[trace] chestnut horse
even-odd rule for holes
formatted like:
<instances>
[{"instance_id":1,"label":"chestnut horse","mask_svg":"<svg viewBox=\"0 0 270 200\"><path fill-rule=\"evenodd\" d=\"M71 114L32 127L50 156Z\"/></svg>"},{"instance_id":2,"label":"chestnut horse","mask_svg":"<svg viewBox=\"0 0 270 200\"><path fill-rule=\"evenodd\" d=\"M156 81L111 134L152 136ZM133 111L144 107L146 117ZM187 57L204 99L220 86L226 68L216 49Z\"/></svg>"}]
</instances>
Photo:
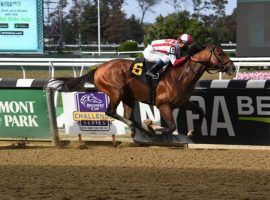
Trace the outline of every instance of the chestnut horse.
<instances>
[{"instance_id":1,"label":"chestnut horse","mask_svg":"<svg viewBox=\"0 0 270 200\"><path fill-rule=\"evenodd\" d=\"M187 58L185 63L180 66L175 68L171 67L167 70L166 75L163 76L156 87L155 105L159 110L163 119L167 124L166 128L161 126L159 130L166 134L171 134L176 128L176 126L172 112L176 108L184 107L187 109L194 109L201 113L203 112L201 108L195 107L189 100L194 90L196 83L205 71L214 70L221 72L225 72L229 74L233 74L235 70L235 66L228 56L225 54L220 46L212 45L207 45L191 56ZM100 92L103 92L109 96L110 100L106 114L125 123L134 131L134 126L138 126L133 119L133 111L136 100L148 104L152 104L150 87L144 84L130 75L130 67L133 61L126 59L115 59L104 63L81 77L75 78L57 78L53 80L58 82L58 89L66 91L80 91L85 90L84 85L87 82L93 83ZM121 100L122 101L124 105L124 117L120 116L115 112Z\"/></svg>"}]
</instances>

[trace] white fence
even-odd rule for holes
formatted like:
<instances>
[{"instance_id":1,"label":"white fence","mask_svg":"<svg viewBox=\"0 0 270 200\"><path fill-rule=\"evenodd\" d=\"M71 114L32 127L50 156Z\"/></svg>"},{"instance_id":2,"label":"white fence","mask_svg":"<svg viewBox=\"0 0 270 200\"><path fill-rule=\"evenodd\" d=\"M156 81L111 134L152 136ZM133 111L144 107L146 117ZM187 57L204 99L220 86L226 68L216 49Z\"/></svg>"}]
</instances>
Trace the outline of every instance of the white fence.
<instances>
[{"instance_id":1,"label":"white fence","mask_svg":"<svg viewBox=\"0 0 270 200\"><path fill-rule=\"evenodd\" d=\"M237 80L240 69L241 68L261 68L270 67L270 57L247 57L243 58L235 57L236 58L231 58L231 59L234 63L237 69L236 75L235 77Z\"/></svg>"},{"instance_id":2,"label":"white fence","mask_svg":"<svg viewBox=\"0 0 270 200\"><path fill-rule=\"evenodd\" d=\"M76 71L80 68L80 72L79 76L81 76L85 67L87 67L100 64L107 61L114 59L115 58L0 58L0 69L4 67L13 66L20 68L22 71L23 78L26 78L26 68L31 66L32 67L41 67L48 68L51 78L54 78L55 72L55 68L68 67L73 68L73 76L76 77L77 75ZM236 78L241 67L246 67L252 68L265 67L270 67L270 57L261 57L245 58L241 58L235 57L231 59L237 68ZM221 74L219 79L222 79ZM128 58L133 60L135 58Z\"/></svg>"},{"instance_id":3,"label":"white fence","mask_svg":"<svg viewBox=\"0 0 270 200\"><path fill-rule=\"evenodd\" d=\"M82 51L81 48L84 47L93 47L97 49L99 45L95 44L90 45L84 44L80 45L76 44L66 44L65 47L73 48L77 49L76 52L83 55L90 55L94 56L97 55L108 55L113 56L113 55L117 56L121 55L134 54L142 53L142 51L128 51L123 52L119 51L100 51L102 52L94 51ZM235 53L236 51L236 44L234 43L222 43L221 45L223 48L224 52L231 53ZM102 44L101 47L111 48L114 49L120 46L119 44ZM145 46L143 44L139 44L138 47L141 48L145 48ZM66 52L73 52L71 51L63 51Z\"/></svg>"},{"instance_id":4,"label":"white fence","mask_svg":"<svg viewBox=\"0 0 270 200\"><path fill-rule=\"evenodd\" d=\"M92 65L97 65L110 60L114 58L0 58L0 68L11 66L14 66L19 68L22 70L23 78L26 78L26 67L41 67L48 68L51 78L54 78L55 74L55 68L68 67L72 68L73 72L73 76L75 77L77 76L76 69L80 68L80 72L79 76L81 76L85 67L94 66Z\"/></svg>"}]
</instances>

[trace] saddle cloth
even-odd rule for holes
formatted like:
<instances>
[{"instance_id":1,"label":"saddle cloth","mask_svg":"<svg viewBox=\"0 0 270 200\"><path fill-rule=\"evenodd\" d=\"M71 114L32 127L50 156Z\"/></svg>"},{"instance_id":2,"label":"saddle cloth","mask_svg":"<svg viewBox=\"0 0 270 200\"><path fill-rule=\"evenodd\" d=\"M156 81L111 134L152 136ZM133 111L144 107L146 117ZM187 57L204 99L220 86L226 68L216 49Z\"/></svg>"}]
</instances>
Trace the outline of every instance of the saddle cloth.
<instances>
[{"instance_id":1,"label":"saddle cloth","mask_svg":"<svg viewBox=\"0 0 270 200\"><path fill-rule=\"evenodd\" d=\"M133 78L135 78L144 84L149 86L150 87L151 95L152 102L154 103L154 101L156 93L156 88L159 82L159 81L165 73L167 68L167 67L164 68L159 71L160 75L158 79L153 79L150 77L146 75L146 71L152 67L155 63L154 62L150 62L143 58L136 58L134 62L131 64L130 69L130 73Z\"/></svg>"}]
</instances>

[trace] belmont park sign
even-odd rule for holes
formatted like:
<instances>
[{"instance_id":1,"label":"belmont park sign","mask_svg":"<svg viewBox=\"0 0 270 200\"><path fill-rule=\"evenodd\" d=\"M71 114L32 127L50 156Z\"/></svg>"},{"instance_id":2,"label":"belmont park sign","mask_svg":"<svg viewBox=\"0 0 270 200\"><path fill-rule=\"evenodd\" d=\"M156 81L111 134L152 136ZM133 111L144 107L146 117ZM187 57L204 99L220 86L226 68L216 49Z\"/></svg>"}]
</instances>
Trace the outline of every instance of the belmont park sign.
<instances>
[{"instance_id":1,"label":"belmont park sign","mask_svg":"<svg viewBox=\"0 0 270 200\"><path fill-rule=\"evenodd\" d=\"M39 138L49 138L49 125L47 108L46 99L43 91L41 90L12 89L0 89L1 94L0 99L0 137L5 137L12 138L16 137Z\"/></svg>"},{"instance_id":2,"label":"belmont park sign","mask_svg":"<svg viewBox=\"0 0 270 200\"><path fill-rule=\"evenodd\" d=\"M34 106L35 102L33 101L24 101L26 102L18 101L6 101L2 102L1 100L0 105L0 113L3 113L3 121L0 121L0 125L3 122L5 127L39 127L39 126L36 120L38 118L35 112Z\"/></svg>"}]
</instances>

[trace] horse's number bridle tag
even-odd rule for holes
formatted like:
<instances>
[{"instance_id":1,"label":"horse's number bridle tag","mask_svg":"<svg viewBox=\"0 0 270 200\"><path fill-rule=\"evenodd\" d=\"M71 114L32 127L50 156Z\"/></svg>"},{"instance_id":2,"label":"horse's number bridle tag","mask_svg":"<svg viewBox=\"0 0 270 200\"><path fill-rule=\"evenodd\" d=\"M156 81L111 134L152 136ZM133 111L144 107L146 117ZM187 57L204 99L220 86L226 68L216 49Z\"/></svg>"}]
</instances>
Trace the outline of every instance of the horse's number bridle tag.
<instances>
[{"instance_id":1,"label":"horse's number bridle tag","mask_svg":"<svg viewBox=\"0 0 270 200\"><path fill-rule=\"evenodd\" d=\"M132 68L132 73L138 76L141 76L143 71L143 63L135 63L133 67Z\"/></svg>"}]
</instances>

